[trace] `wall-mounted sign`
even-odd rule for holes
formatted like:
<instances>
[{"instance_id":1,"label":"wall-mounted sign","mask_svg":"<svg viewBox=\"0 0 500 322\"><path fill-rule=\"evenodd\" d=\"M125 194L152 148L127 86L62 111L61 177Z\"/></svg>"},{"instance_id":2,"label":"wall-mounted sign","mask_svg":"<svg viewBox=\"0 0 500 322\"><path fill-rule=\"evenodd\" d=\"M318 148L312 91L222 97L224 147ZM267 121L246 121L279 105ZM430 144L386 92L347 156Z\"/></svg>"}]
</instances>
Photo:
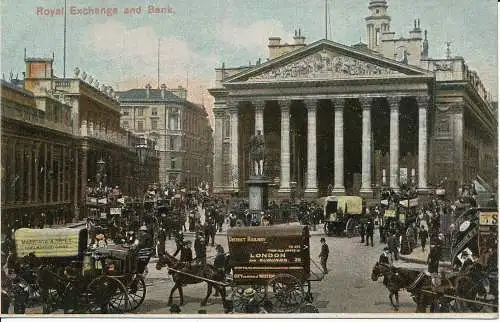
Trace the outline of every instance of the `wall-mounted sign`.
<instances>
[{"instance_id":1,"label":"wall-mounted sign","mask_svg":"<svg viewBox=\"0 0 500 322\"><path fill-rule=\"evenodd\" d=\"M482 225L497 225L498 221L497 219L498 215L498 213L496 212L480 212L479 215L479 224Z\"/></svg>"}]
</instances>

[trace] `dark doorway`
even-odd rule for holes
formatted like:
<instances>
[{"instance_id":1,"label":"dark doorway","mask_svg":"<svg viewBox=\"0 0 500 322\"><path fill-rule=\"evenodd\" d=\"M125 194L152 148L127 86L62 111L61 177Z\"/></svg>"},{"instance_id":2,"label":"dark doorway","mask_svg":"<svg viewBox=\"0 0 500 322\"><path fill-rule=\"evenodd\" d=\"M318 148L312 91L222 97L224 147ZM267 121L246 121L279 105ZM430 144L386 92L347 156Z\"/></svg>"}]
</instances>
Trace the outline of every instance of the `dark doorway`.
<instances>
[{"instance_id":1,"label":"dark doorway","mask_svg":"<svg viewBox=\"0 0 500 322\"><path fill-rule=\"evenodd\" d=\"M362 111L357 100L352 99L348 99L345 104L343 117L344 129L344 181L346 192L349 195L358 194L361 182L361 166L362 132Z\"/></svg>"},{"instance_id":2,"label":"dark doorway","mask_svg":"<svg viewBox=\"0 0 500 322\"><path fill-rule=\"evenodd\" d=\"M305 183L305 175L307 168L307 111L303 103L299 102L293 102L290 111L291 115L290 124L290 149L291 161L290 182L297 182L297 191L299 194L303 191Z\"/></svg>"},{"instance_id":3,"label":"dark doorway","mask_svg":"<svg viewBox=\"0 0 500 322\"><path fill-rule=\"evenodd\" d=\"M334 143L335 131L334 112L330 100L320 100L318 105L317 114L317 163L318 183L319 195L324 196L328 195L328 185L334 183Z\"/></svg>"},{"instance_id":4,"label":"dark doorway","mask_svg":"<svg viewBox=\"0 0 500 322\"><path fill-rule=\"evenodd\" d=\"M274 101L272 102L268 102L264 110L264 134L266 151L264 168L266 177L273 182L280 178L281 168L280 149L281 151L281 113L280 106Z\"/></svg>"},{"instance_id":5,"label":"dark doorway","mask_svg":"<svg viewBox=\"0 0 500 322\"><path fill-rule=\"evenodd\" d=\"M238 147L239 169L232 169L231 174L239 173L238 177L239 189L242 192L246 191L247 186L246 182L249 178L250 173L249 152L250 151L249 147L250 139L255 133L255 119L254 108L251 104L247 103L240 107L238 117L238 132L239 142ZM234 177L230 179L236 181Z\"/></svg>"}]
</instances>

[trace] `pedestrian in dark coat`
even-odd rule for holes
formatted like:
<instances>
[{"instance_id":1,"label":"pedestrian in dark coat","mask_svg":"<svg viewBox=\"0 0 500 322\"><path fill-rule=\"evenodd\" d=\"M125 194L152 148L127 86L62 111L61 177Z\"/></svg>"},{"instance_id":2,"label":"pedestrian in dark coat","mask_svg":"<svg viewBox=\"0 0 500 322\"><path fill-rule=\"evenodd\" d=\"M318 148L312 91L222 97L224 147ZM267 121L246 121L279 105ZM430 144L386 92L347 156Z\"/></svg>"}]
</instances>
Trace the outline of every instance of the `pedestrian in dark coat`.
<instances>
[{"instance_id":1,"label":"pedestrian in dark coat","mask_svg":"<svg viewBox=\"0 0 500 322\"><path fill-rule=\"evenodd\" d=\"M428 267L428 272L431 273L438 273L439 264L440 256L440 248L433 245L431 245L431 246L427 261Z\"/></svg>"},{"instance_id":2,"label":"pedestrian in dark coat","mask_svg":"<svg viewBox=\"0 0 500 322\"><path fill-rule=\"evenodd\" d=\"M323 269L324 274L328 274L328 270L326 265L329 254L329 248L327 244L326 245L326 240L325 238L321 238L320 240L321 244L321 251L319 255L321 265Z\"/></svg>"},{"instance_id":3,"label":"pedestrian in dark coat","mask_svg":"<svg viewBox=\"0 0 500 322\"><path fill-rule=\"evenodd\" d=\"M201 234L198 234L195 239L194 243L194 247L196 256L196 260L202 261L203 265L206 261L206 244L204 239Z\"/></svg>"},{"instance_id":4,"label":"pedestrian in dark coat","mask_svg":"<svg viewBox=\"0 0 500 322\"><path fill-rule=\"evenodd\" d=\"M369 244L370 241L373 248L373 238L375 226L374 228L374 222L372 218L369 218L366 224L366 244L364 245L368 246Z\"/></svg>"},{"instance_id":5,"label":"pedestrian in dark coat","mask_svg":"<svg viewBox=\"0 0 500 322\"><path fill-rule=\"evenodd\" d=\"M388 237L387 242L389 250L393 253L394 257L394 260L398 260L399 258L398 244L399 242L397 237L395 233L393 232L391 236Z\"/></svg>"},{"instance_id":6,"label":"pedestrian in dark coat","mask_svg":"<svg viewBox=\"0 0 500 322\"><path fill-rule=\"evenodd\" d=\"M428 233L424 226L421 226L421 230L419 234L419 236L421 241L422 251L425 252L425 247L428 237Z\"/></svg>"},{"instance_id":7,"label":"pedestrian in dark coat","mask_svg":"<svg viewBox=\"0 0 500 322\"><path fill-rule=\"evenodd\" d=\"M180 261L185 263L189 263L193 261L193 256L191 248L191 241L187 241L183 243L181 250Z\"/></svg>"},{"instance_id":8,"label":"pedestrian in dark coat","mask_svg":"<svg viewBox=\"0 0 500 322\"><path fill-rule=\"evenodd\" d=\"M360 243L364 243L365 242L365 238L366 228L364 223L360 223L359 227L359 231L361 238L361 239Z\"/></svg>"}]
</instances>

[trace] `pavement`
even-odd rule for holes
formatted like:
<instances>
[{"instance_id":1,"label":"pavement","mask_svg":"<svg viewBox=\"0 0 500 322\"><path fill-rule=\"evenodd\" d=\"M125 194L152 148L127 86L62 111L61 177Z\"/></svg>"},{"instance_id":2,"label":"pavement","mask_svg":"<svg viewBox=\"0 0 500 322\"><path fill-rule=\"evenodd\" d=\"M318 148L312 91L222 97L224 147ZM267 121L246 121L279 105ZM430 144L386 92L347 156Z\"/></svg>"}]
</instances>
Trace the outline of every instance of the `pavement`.
<instances>
[{"instance_id":1,"label":"pavement","mask_svg":"<svg viewBox=\"0 0 500 322\"><path fill-rule=\"evenodd\" d=\"M400 258L405 261L410 263L423 264L427 264L427 259L429 252L429 245L426 245L426 246L423 252L421 247L418 247L413 250L411 254L405 255L401 255L400 253ZM440 267L448 269L450 269L452 266L451 262L447 261L440 261Z\"/></svg>"}]
</instances>

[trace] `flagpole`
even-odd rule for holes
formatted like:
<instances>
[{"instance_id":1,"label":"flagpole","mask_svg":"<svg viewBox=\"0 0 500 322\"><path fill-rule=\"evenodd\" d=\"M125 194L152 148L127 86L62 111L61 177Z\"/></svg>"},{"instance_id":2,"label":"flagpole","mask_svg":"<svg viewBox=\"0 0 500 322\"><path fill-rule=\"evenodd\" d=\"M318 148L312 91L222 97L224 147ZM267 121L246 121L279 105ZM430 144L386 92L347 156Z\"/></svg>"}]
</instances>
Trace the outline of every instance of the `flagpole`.
<instances>
[{"instance_id":1,"label":"flagpole","mask_svg":"<svg viewBox=\"0 0 500 322\"><path fill-rule=\"evenodd\" d=\"M64 36L63 63L63 78L66 78L66 34L67 16L67 0L64 0Z\"/></svg>"},{"instance_id":2,"label":"flagpole","mask_svg":"<svg viewBox=\"0 0 500 322\"><path fill-rule=\"evenodd\" d=\"M329 0L325 0L325 38L327 41L328 37L328 32L327 28L328 24L327 19L327 1Z\"/></svg>"}]
</instances>

